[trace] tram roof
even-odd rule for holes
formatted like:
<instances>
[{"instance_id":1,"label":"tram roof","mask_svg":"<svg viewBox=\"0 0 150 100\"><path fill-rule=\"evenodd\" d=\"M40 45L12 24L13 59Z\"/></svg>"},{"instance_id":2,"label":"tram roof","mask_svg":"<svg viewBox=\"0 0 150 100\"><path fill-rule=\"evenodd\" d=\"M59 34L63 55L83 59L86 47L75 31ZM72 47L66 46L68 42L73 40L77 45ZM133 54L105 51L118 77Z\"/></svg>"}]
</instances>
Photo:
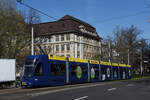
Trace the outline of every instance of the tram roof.
<instances>
[{"instance_id":1,"label":"tram roof","mask_svg":"<svg viewBox=\"0 0 150 100\"><path fill-rule=\"evenodd\" d=\"M73 62L87 63L88 63L88 60L90 64L99 64L99 61L97 60L91 60L76 58L72 58L70 57L69 56L68 61ZM131 67L131 65L121 64L108 62L100 61L101 66L102 65L111 66L111 65L114 66L118 67L116 66L125 67ZM48 59L51 60L57 60L66 61L66 58L68 58L64 56L60 56L52 55L48 54Z\"/></svg>"}]
</instances>

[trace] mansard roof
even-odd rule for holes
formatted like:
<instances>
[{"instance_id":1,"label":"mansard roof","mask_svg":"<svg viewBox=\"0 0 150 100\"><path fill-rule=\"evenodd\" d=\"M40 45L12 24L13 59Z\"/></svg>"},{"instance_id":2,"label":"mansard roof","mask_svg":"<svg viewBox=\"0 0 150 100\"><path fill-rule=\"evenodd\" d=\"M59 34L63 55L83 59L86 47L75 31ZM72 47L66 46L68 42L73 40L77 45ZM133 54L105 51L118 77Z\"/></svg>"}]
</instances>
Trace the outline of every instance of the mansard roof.
<instances>
[{"instance_id":1,"label":"mansard roof","mask_svg":"<svg viewBox=\"0 0 150 100\"><path fill-rule=\"evenodd\" d=\"M85 30L90 32L95 33L95 37L93 34L94 37L99 38L100 38L97 33L95 28L89 24L85 22L73 17L69 15L66 15L60 19L56 21L43 23L37 24L34 25L35 33L36 36L47 35L55 34L57 33L61 33L74 32L81 33L80 29L82 25L83 28L84 27ZM85 34L86 36L86 33Z\"/></svg>"}]
</instances>

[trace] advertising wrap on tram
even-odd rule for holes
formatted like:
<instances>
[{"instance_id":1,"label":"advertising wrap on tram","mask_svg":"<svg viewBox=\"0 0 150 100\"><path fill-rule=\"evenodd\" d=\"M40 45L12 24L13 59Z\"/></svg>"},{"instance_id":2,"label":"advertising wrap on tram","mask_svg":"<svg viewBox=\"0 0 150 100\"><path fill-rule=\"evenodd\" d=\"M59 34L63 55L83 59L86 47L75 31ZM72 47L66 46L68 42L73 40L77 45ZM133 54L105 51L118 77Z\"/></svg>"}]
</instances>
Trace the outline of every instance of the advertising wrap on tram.
<instances>
[{"instance_id":1,"label":"advertising wrap on tram","mask_svg":"<svg viewBox=\"0 0 150 100\"><path fill-rule=\"evenodd\" d=\"M122 79L120 80L129 79L132 77L132 70L131 65L121 64L106 62L101 61L97 60L91 60L76 58L67 57L59 56L54 56L47 54L49 55L35 55L27 56L24 64L23 67L21 78L21 86L24 87L51 86L63 85L68 84L82 83L89 82L95 82L104 81L117 80Z\"/></svg>"}]
</instances>

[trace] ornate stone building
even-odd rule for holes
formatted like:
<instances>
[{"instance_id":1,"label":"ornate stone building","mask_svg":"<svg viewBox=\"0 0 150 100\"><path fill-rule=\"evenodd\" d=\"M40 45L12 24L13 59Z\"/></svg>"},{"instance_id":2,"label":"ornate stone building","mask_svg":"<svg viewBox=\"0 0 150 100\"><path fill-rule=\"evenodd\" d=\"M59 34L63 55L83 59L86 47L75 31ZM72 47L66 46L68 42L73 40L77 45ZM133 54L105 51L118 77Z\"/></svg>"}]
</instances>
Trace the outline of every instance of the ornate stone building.
<instances>
[{"instance_id":1,"label":"ornate stone building","mask_svg":"<svg viewBox=\"0 0 150 100\"><path fill-rule=\"evenodd\" d=\"M89 24L73 17L69 15L64 16L64 17L57 21L44 23L34 25L35 43L35 45L39 44L42 49L46 54L48 53L53 55L64 56L79 58L88 59L96 59L99 55L100 57L101 49L101 37L99 37L98 33L97 33L95 28ZM38 47L36 47L36 52L34 53L39 54L40 52L40 51Z\"/></svg>"}]
</instances>

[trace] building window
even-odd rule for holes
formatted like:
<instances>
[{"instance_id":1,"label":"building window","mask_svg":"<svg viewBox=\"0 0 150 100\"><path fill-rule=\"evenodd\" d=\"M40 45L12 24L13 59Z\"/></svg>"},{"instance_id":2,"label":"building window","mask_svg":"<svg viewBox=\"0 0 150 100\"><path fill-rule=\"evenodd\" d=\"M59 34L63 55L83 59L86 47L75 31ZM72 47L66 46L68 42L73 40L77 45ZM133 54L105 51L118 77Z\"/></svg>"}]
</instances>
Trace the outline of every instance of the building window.
<instances>
[{"instance_id":1,"label":"building window","mask_svg":"<svg viewBox=\"0 0 150 100\"><path fill-rule=\"evenodd\" d=\"M77 51L77 57L80 58L80 51Z\"/></svg>"},{"instance_id":2,"label":"building window","mask_svg":"<svg viewBox=\"0 0 150 100\"><path fill-rule=\"evenodd\" d=\"M80 39L80 36L77 36L77 41L81 40Z\"/></svg>"},{"instance_id":3,"label":"building window","mask_svg":"<svg viewBox=\"0 0 150 100\"><path fill-rule=\"evenodd\" d=\"M65 55L68 57L70 57L70 54Z\"/></svg>"},{"instance_id":4,"label":"building window","mask_svg":"<svg viewBox=\"0 0 150 100\"><path fill-rule=\"evenodd\" d=\"M66 36L66 40L70 40L70 34L67 34Z\"/></svg>"},{"instance_id":5,"label":"building window","mask_svg":"<svg viewBox=\"0 0 150 100\"><path fill-rule=\"evenodd\" d=\"M59 35L56 35L56 41L59 41Z\"/></svg>"},{"instance_id":6,"label":"building window","mask_svg":"<svg viewBox=\"0 0 150 100\"><path fill-rule=\"evenodd\" d=\"M70 44L67 44L66 47L67 47L67 51L70 51Z\"/></svg>"},{"instance_id":7,"label":"building window","mask_svg":"<svg viewBox=\"0 0 150 100\"><path fill-rule=\"evenodd\" d=\"M63 45L65 44L61 45L61 51L64 51L65 45Z\"/></svg>"},{"instance_id":8,"label":"building window","mask_svg":"<svg viewBox=\"0 0 150 100\"><path fill-rule=\"evenodd\" d=\"M43 39L44 44L46 41L47 43L47 38L45 36Z\"/></svg>"},{"instance_id":9,"label":"building window","mask_svg":"<svg viewBox=\"0 0 150 100\"><path fill-rule=\"evenodd\" d=\"M86 46L87 48L88 51L88 45Z\"/></svg>"},{"instance_id":10,"label":"building window","mask_svg":"<svg viewBox=\"0 0 150 100\"><path fill-rule=\"evenodd\" d=\"M61 41L64 41L64 35L61 35Z\"/></svg>"},{"instance_id":11,"label":"building window","mask_svg":"<svg viewBox=\"0 0 150 100\"><path fill-rule=\"evenodd\" d=\"M56 45L56 52L59 52L59 45Z\"/></svg>"},{"instance_id":12,"label":"building window","mask_svg":"<svg viewBox=\"0 0 150 100\"><path fill-rule=\"evenodd\" d=\"M49 53L51 53L52 49L50 45L49 48Z\"/></svg>"},{"instance_id":13,"label":"building window","mask_svg":"<svg viewBox=\"0 0 150 100\"><path fill-rule=\"evenodd\" d=\"M48 42L51 42L51 37L49 37L48 40Z\"/></svg>"}]
</instances>

